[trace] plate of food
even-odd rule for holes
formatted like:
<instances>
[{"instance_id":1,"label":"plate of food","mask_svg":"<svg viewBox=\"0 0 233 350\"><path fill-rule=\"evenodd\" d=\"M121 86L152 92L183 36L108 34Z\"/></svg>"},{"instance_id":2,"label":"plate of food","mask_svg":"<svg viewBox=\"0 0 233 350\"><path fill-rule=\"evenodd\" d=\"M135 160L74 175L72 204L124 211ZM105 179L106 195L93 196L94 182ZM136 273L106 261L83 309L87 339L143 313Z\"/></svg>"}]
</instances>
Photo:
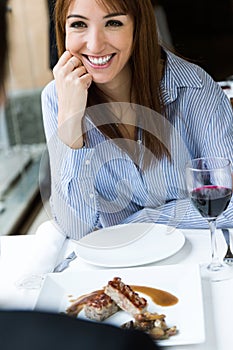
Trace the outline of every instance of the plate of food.
<instances>
[{"instance_id":1,"label":"plate of food","mask_svg":"<svg viewBox=\"0 0 233 350\"><path fill-rule=\"evenodd\" d=\"M73 317L90 320L94 322L101 322L124 328L137 328L150 334L161 346L195 344L203 342L205 339L203 306L200 273L198 265L168 265L164 266L142 267L118 269L85 270L67 271L60 273L48 274L43 284L35 307L36 311L43 311L59 313L65 313Z\"/></svg>"},{"instance_id":2,"label":"plate of food","mask_svg":"<svg viewBox=\"0 0 233 350\"><path fill-rule=\"evenodd\" d=\"M80 240L76 242L76 252L78 256L84 260L84 261L94 265L106 267L130 267L142 265L162 260L175 254L182 248L185 242L185 238L182 232L176 228L160 224L148 223L132 223L104 228L93 232L84 237Z\"/></svg>"}]
</instances>

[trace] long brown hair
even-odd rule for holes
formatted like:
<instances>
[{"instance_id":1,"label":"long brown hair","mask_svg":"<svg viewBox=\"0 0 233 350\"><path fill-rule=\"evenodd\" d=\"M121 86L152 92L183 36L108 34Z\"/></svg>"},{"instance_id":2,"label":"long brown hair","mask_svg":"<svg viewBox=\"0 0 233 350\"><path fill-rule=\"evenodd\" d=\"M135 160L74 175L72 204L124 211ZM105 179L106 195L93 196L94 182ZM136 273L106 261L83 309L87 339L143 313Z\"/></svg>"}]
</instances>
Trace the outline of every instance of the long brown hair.
<instances>
[{"instance_id":1,"label":"long brown hair","mask_svg":"<svg viewBox=\"0 0 233 350\"><path fill-rule=\"evenodd\" d=\"M142 106L147 107L145 116L140 115L140 118L145 118L148 113L148 108L159 113L164 113L163 105L160 90L160 83L162 76L162 70L163 64L161 50L158 40L156 21L153 7L150 0L96 0L97 3L109 10L125 13L133 17L134 25L134 33L132 53L130 60L130 64L132 73L131 92L131 97L133 91L133 103ZM56 0L55 15L56 33L58 52L59 57L65 50L65 30L66 16L70 5L73 0ZM170 152L162 140L148 131L148 128L143 128L143 144L160 160L164 155L169 157ZM93 82L89 89L87 107L103 103L109 102L107 97ZM106 124L98 128L109 138L119 137L119 131L114 126ZM146 120L142 123L146 127Z\"/></svg>"}]
</instances>

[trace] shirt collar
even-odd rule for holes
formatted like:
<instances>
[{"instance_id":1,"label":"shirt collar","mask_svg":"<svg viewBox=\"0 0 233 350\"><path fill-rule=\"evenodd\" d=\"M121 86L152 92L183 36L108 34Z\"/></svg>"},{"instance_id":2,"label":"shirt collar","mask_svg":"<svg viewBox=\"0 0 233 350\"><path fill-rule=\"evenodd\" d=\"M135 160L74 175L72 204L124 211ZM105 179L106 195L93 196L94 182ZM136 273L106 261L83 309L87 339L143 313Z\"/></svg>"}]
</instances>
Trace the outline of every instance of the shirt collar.
<instances>
[{"instance_id":1,"label":"shirt collar","mask_svg":"<svg viewBox=\"0 0 233 350\"><path fill-rule=\"evenodd\" d=\"M163 78L161 82L161 89L163 101L165 105L174 101L178 96L178 92L179 88L186 87L197 88L201 88L203 84L196 65L190 63L168 51L165 50L166 55L166 59L165 70Z\"/></svg>"}]
</instances>

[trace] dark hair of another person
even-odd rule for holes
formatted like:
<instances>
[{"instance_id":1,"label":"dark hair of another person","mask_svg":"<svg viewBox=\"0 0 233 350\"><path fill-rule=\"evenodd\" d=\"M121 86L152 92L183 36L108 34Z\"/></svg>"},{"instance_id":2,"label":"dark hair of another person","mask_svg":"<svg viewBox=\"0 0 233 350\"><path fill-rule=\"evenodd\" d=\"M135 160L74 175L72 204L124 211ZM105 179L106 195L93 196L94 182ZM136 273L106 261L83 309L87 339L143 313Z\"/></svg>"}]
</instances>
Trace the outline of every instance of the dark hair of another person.
<instances>
[{"instance_id":1,"label":"dark hair of another person","mask_svg":"<svg viewBox=\"0 0 233 350\"><path fill-rule=\"evenodd\" d=\"M8 49L7 38L7 21L6 16L7 4L7 0L0 0L0 101L4 91L4 83L6 75L6 62Z\"/></svg>"},{"instance_id":2,"label":"dark hair of another person","mask_svg":"<svg viewBox=\"0 0 233 350\"><path fill-rule=\"evenodd\" d=\"M134 25L134 33L132 53L130 60L132 75L131 90L131 98L134 93L132 102L140 106L148 107L151 110L159 113L163 113L163 106L160 91L160 83L162 76L164 63L162 60L161 48L159 44L156 21L154 14L154 10L150 0L95 0L99 5L110 11L117 12L122 12L133 17ZM72 0L56 0L55 15L56 36L59 58L65 50L65 26L67 13ZM148 110L147 109L143 122L143 143L159 160L164 156L169 157L169 152L164 143L145 129L150 130L146 127ZM87 107L103 103L109 102L108 96L105 95L93 82L89 89ZM121 137L120 133L115 124L105 124L98 128L109 138ZM143 114L144 108L139 112Z\"/></svg>"}]
</instances>

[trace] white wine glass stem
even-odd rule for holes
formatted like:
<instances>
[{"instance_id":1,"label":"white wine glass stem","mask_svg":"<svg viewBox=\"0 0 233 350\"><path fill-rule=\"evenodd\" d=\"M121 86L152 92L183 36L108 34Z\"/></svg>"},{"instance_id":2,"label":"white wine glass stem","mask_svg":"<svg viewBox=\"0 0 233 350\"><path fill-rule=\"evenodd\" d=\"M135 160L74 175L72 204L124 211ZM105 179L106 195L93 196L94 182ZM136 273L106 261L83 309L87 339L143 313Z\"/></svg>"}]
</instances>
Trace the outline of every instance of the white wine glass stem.
<instances>
[{"instance_id":1,"label":"white wine glass stem","mask_svg":"<svg viewBox=\"0 0 233 350\"><path fill-rule=\"evenodd\" d=\"M208 268L213 271L217 271L222 268L222 264L219 259L217 251L217 247L216 230L216 219L212 219L214 220L208 220L209 228L210 228L211 238L212 259L212 260L210 264L209 264Z\"/></svg>"}]
</instances>

